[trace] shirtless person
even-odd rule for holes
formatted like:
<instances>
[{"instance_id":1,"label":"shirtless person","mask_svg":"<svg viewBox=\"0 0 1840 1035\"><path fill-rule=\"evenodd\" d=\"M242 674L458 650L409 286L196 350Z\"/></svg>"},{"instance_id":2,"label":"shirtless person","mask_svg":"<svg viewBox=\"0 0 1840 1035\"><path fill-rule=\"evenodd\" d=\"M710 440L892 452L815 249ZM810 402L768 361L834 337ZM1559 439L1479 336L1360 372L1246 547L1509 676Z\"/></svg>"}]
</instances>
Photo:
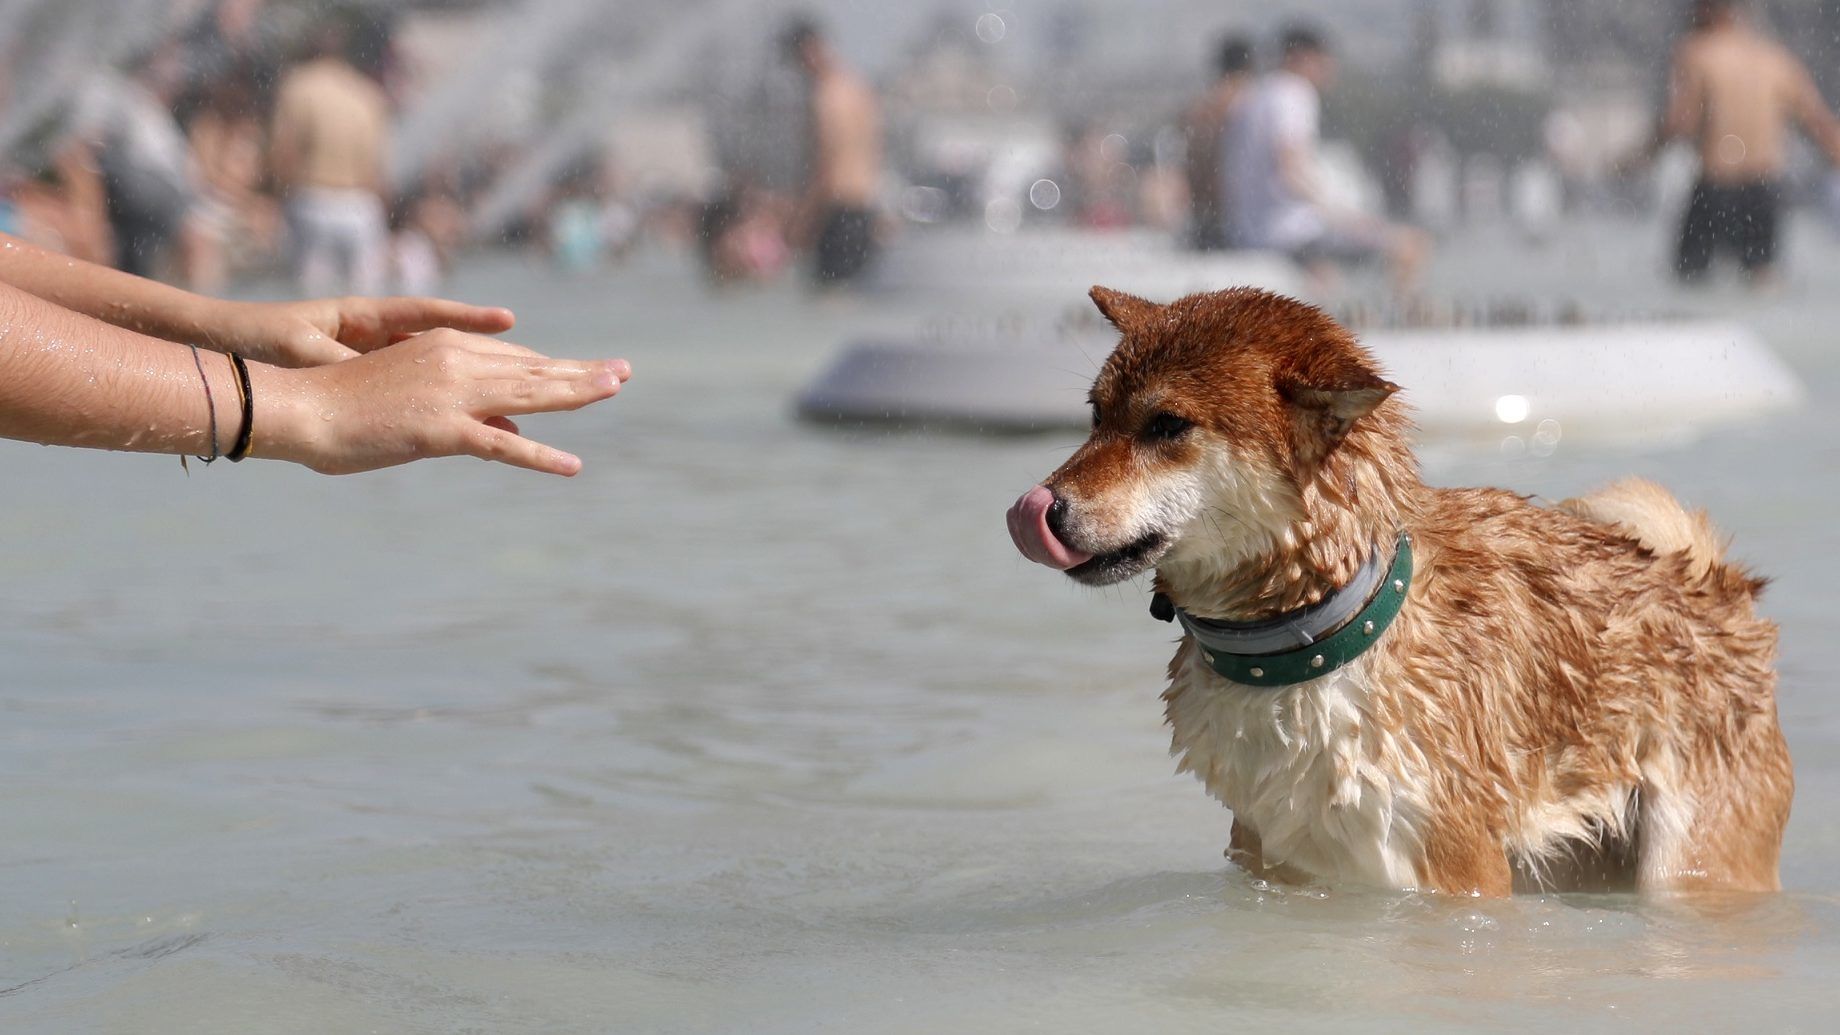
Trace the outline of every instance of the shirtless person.
<instances>
[{"instance_id":1,"label":"shirtless person","mask_svg":"<svg viewBox=\"0 0 1840 1035\"><path fill-rule=\"evenodd\" d=\"M1223 130L1236 104L1242 99L1254 75L1253 46L1247 38L1233 34L1222 41L1216 63L1217 78L1207 91L1189 105L1182 119L1186 148L1186 169L1190 202L1190 247L1204 252L1228 248L1221 156Z\"/></svg>"},{"instance_id":2,"label":"shirtless person","mask_svg":"<svg viewBox=\"0 0 1840 1035\"><path fill-rule=\"evenodd\" d=\"M345 33L328 26L316 36L309 58L289 71L280 85L271 134L271 163L277 184L282 192L293 242L296 274L303 292L310 295L345 293L375 295L383 289L387 268L388 231L383 197L388 108L383 89L345 60Z\"/></svg>"},{"instance_id":3,"label":"shirtless person","mask_svg":"<svg viewBox=\"0 0 1840 1035\"><path fill-rule=\"evenodd\" d=\"M800 205L796 224L800 238L811 243L814 256L813 277L820 286L839 286L859 276L869 265L875 248L875 215L873 207L882 172L882 148L879 105L871 88L843 63L811 19L796 18L781 37L785 55L805 74L810 92L811 127L809 184Z\"/></svg>"},{"instance_id":4,"label":"shirtless person","mask_svg":"<svg viewBox=\"0 0 1840 1035\"><path fill-rule=\"evenodd\" d=\"M1668 106L1655 136L1636 161L1647 161L1672 139L1689 139L1699 155L1702 170L1683 219L1675 268L1683 282L1704 277L1716 252L1727 248L1735 252L1742 269L1756 281L1765 281L1773 272L1789 122L1795 122L1836 164L1840 164L1840 125L1826 106L1806 68L1784 48L1755 30L1745 15L1740 0L1699 0L1692 9L1693 31L1679 44L1672 59Z\"/></svg>"}]
</instances>

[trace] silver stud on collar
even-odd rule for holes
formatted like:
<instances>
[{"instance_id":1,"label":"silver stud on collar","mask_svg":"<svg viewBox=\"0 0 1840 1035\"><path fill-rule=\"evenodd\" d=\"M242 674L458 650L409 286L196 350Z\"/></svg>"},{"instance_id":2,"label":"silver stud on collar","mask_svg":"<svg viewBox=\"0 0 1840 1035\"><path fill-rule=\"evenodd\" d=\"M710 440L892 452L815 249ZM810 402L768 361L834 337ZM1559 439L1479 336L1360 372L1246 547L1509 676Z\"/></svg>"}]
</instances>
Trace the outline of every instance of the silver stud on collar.
<instances>
[{"instance_id":1,"label":"silver stud on collar","mask_svg":"<svg viewBox=\"0 0 1840 1035\"><path fill-rule=\"evenodd\" d=\"M1309 664L1313 668L1319 668L1323 667L1325 663L1325 659L1323 655L1319 654L1312 657Z\"/></svg>"},{"instance_id":2,"label":"silver stud on collar","mask_svg":"<svg viewBox=\"0 0 1840 1035\"><path fill-rule=\"evenodd\" d=\"M1406 583L1400 579L1395 579L1393 585L1394 589L1398 592L1404 592L1406 588Z\"/></svg>"},{"instance_id":3,"label":"silver stud on collar","mask_svg":"<svg viewBox=\"0 0 1840 1035\"><path fill-rule=\"evenodd\" d=\"M1373 621L1369 620L1363 623L1363 633L1366 635L1373 635L1375 631L1375 624Z\"/></svg>"},{"instance_id":4,"label":"silver stud on collar","mask_svg":"<svg viewBox=\"0 0 1840 1035\"><path fill-rule=\"evenodd\" d=\"M1255 678L1262 678L1265 673L1263 668L1259 667L1252 667L1249 671L1250 675Z\"/></svg>"},{"instance_id":5,"label":"silver stud on collar","mask_svg":"<svg viewBox=\"0 0 1840 1035\"><path fill-rule=\"evenodd\" d=\"M1216 660L1215 655L1211 652L1204 650L1202 652L1204 658L1209 664L1213 664Z\"/></svg>"}]
</instances>

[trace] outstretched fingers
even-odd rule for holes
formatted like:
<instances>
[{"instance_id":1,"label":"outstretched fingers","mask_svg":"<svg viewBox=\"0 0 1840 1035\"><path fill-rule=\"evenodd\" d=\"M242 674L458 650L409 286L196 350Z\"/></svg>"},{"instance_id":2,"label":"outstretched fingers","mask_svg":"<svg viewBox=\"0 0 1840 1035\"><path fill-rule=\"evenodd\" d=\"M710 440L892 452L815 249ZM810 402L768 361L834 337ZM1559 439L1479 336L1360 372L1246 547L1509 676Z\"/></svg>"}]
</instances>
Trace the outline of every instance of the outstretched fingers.
<instances>
[{"instance_id":1,"label":"outstretched fingers","mask_svg":"<svg viewBox=\"0 0 1840 1035\"><path fill-rule=\"evenodd\" d=\"M597 364L580 364L581 369L553 369L528 376L482 379L477 388L476 405L480 416L504 416L574 410L617 394L621 383L614 373Z\"/></svg>"},{"instance_id":2,"label":"outstretched fingers","mask_svg":"<svg viewBox=\"0 0 1840 1035\"><path fill-rule=\"evenodd\" d=\"M418 344L403 346L404 352L391 352L412 366L403 368L421 392L440 403L436 410L454 408L438 420L455 421L436 437L448 444L440 449L546 473L570 477L583 465L577 456L522 437L512 417L527 414L573 410L614 396L633 371L626 361L583 361L550 358L505 341L448 330L436 330L425 335Z\"/></svg>"},{"instance_id":3,"label":"outstretched fingers","mask_svg":"<svg viewBox=\"0 0 1840 1035\"><path fill-rule=\"evenodd\" d=\"M535 471L569 477L580 472L582 461L574 455L522 437L502 428L481 423L475 426L463 442L463 451L469 455Z\"/></svg>"},{"instance_id":4,"label":"outstretched fingers","mask_svg":"<svg viewBox=\"0 0 1840 1035\"><path fill-rule=\"evenodd\" d=\"M507 308L477 306L444 299L409 297L391 297L373 301L374 315L384 341L395 343L415 334L439 328L446 328L486 335L501 333L515 325L515 315Z\"/></svg>"},{"instance_id":5,"label":"outstretched fingers","mask_svg":"<svg viewBox=\"0 0 1840 1035\"><path fill-rule=\"evenodd\" d=\"M471 408L478 422L466 431L464 450L477 457L545 473L572 477L583 465L577 456L522 437L511 416L578 409L615 395L633 372L626 361L584 361L553 359L490 339L474 339L474 398Z\"/></svg>"}]
</instances>

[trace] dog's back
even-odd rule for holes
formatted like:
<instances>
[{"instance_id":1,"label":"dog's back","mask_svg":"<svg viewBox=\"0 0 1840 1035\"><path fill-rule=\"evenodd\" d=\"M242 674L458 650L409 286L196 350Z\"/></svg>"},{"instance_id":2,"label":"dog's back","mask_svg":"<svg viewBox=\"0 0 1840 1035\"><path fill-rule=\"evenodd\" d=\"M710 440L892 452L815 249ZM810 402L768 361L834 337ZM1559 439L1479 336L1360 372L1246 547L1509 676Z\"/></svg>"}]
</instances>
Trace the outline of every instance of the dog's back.
<instances>
[{"instance_id":1,"label":"dog's back","mask_svg":"<svg viewBox=\"0 0 1840 1035\"><path fill-rule=\"evenodd\" d=\"M1593 521L1613 526L1658 556L1681 554L1687 558L1689 575L1702 579L1714 565L1724 562L1725 543L1704 511L1688 512L1670 492L1655 483L1639 478L1627 478L1587 495L1566 500L1557 505L1559 509Z\"/></svg>"},{"instance_id":2,"label":"dog's back","mask_svg":"<svg viewBox=\"0 0 1840 1035\"><path fill-rule=\"evenodd\" d=\"M1794 783L1776 715L1774 659L1777 629L1756 613L1755 600L1765 581L1724 560L1722 539L1703 513L1689 512L1661 487L1633 478L1548 509L1499 490L1432 490L1419 532L1434 578L1426 579L1418 613L1381 652L1383 694L1402 683L1447 716L1448 732L1433 750L1453 813L1469 812L1461 802L1495 800L1485 812L1507 819L1498 832L1524 883L1551 888L1713 886L1762 890L1777 887L1777 855Z\"/></svg>"},{"instance_id":3,"label":"dog's back","mask_svg":"<svg viewBox=\"0 0 1840 1035\"><path fill-rule=\"evenodd\" d=\"M1674 648L1662 679L1676 686L1656 699L1667 710L1657 717L1669 727L1641 743L1640 778L1620 844L1598 844L1598 860L1627 859L1634 886L1779 888L1778 853L1793 794L1793 768L1776 717L1774 660L1777 636L1775 625L1759 616L1753 604L1768 581L1725 561L1726 540L1703 510L1689 511L1661 485L1631 477L1554 508L1609 528L1637 545L1655 567L1680 566L1665 584L1678 598L1664 604L1668 612L1685 617L1690 640L1668 644L1655 642L1655 630L1645 623L1611 633L1612 665L1631 681L1655 679L1651 655L1657 646ZM1628 651L1633 664L1615 667L1614 654Z\"/></svg>"}]
</instances>

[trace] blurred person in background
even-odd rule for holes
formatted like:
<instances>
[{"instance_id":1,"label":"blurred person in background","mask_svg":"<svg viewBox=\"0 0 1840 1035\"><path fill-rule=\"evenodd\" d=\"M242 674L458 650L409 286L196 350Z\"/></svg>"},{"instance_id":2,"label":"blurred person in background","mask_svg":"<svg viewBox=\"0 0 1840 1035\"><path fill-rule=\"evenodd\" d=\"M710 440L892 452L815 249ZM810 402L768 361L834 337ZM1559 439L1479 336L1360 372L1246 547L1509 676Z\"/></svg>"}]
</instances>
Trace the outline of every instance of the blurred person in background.
<instances>
[{"instance_id":1,"label":"blurred person in background","mask_svg":"<svg viewBox=\"0 0 1840 1035\"><path fill-rule=\"evenodd\" d=\"M260 91L272 85L273 66L268 39L263 33L266 0L216 0L195 17L179 36L193 93L202 94L226 78L243 77L249 89Z\"/></svg>"},{"instance_id":2,"label":"blurred person in background","mask_svg":"<svg viewBox=\"0 0 1840 1035\"><path fill-rule=\"evenodd\" d=\"M461 187L462 176L451 160L435 160L413 188L397 198L390 211L391 246L391 280L395 291L411 295L432 293L443 282L465 244L471 228Z\"/></svg>"},{"instance_id":3,"label":"blurred person in background","mask_svg":"<svg viewBox=\"0 0 1840 1035\"><path fill-rule=\"evenodd\" d=\"M606 262L624 255L635 244L642 220L636 207L624 201L613 163L597 149L585 153L562 170L544 204L543 236L553 262L566 271L580 274L597 268Z\"/></svg>"},{"instance_id":4,"label":"blurred person in background","mask_svg":"<svg viewBox=\"0 0 1840 1035\"><path fill-rule=\"evenodd\" d=\"M1281 34L1279 67L1259 79L1232 113L1223 140L1223 171L1233 247L1275 250L1289 255L1323 281L1332 281L1335 264L1386 260L1396 289L1404 294L1415 290L1418 270L1429 251L1429 239L1421 231L1336 205L1321 185L1318 163L1322 91L1333 85L1337 64L1322 34L1311 26L1295 25Z\"/></svg>"},{"instance_id":5,"label":"blurred person in background","mask_svg":"<svg viewBox=\"0 0 1840 1035\"><path fill-rule=\"evenodd\" d=\"M1237 33L1225 37L1219 45L1215 66L1216 78L1207 90L1188 106L1181 121L1186 149L1186 173L1189 201L1189 243L1192 248L1203 251L1221 250L1230 246L1223 200L1226 194L1222 168L1223 135L1228 119L1254 79L1254 48L1250 39Z\"/></svg>"},{"instance_id":6,"label":"blurred person in background","mask_svg":"<svg viewBox=\"0 0 1840 1035\"><path fill-rule=\"evenodd\" d=\"M1730 250L1754 285L1766 286L1774 275L1789 127L1797 124L1834 164L1840 164L1840 128L1806 68L1788 50L1753 27L1741 0L1699 0L1691 7L1689 32L1675 49L1671 63L1667 106L1656 132L1645 148L1622 166L1627 170L1645 165L1672 140L1689 140L1699 159L1700 173L1682 220L1674 271L1683 282L1703 279L1717 253Z\"/></svg>"},{"instance_id":7,"label":"blurred person in background","mask_svg":"<svg viewBox=\"0 0 1840 1035\"><path fill-rule=\"evenodd\" d=\"M72 137L55 146L50 158L28 162L23 168L7 170L0 188L10 205L10 220L0 230L42 247L93 263L113 264L114 244L108 223L106 192L89 147Z\"/></svg>"},{"instance_id":8,"label":"blurred person in background","mask_svg":"<svg viewBox=\"0 0 1840 1035\"><path fill-rule=\"evenodd\" d=\"M347 55L348 35L342 21L328 21L314 34L305 60L288 70L279 87L270 136L270 164L284 201L297 281L304 294L376 294L383 290L389 265L389 236L384 199L386 146L389 129L388 101L380 85L353 66Z\"/></svg>"},{"instance_id":9,"label":"blurred person in background","mask_svg":"<svg viewBox=\"0 0 1840 1035\"><path fill-rule=\"evenodd\" d=\"M185 80L181 48L172 41L162 41L130 59L123 74L102 73L78 101L72 120L73 135L94 154L105 192L107 218L113 241L112 264L124 271L149 278L163 274L170 260L178 260L180 279L192 284L214 261L207 253L209 238L198 225L199 184L190 146L172 112Z\"/></svg>"},{"instance_id":10,"label":"blurred person in background","mask_svg":"<svg viewBox=\"0 0 1840 1035\"><path fill-rule=\"evenodd\" d=\"M397 198L389 209L389 280L394 290L407 294L428 294L438 289L451 267L455 255L465 236L467 223L465 211L445 176L424 178L416 187Z\"/></svg>"},{"instance_id":11,"label":"blurred person in background","mask_svg":"<svg viewBox=\"0 0 1840 1035\"><path fill-rule=\"evenodd\" d=\"M1127 229L1136 222L1136 170L1130 163L1128 139L1100 124L1081 123L1064 129L1064 166L1065 196L1063 202L1073 214L1076 224L1084 229L1106 231Z\"/></svg>"},{"instance_id":12,"label":"blurred person in background","mask_svg":"<svg viewBox=\"0 0 1840 1035\"><path fill-rule=\"evenodd\" d=\"M705 272L713 285L724 286L777 279L792 257L784 233L785 220L784 203L776 204L771 195L740 181L700 208L696 235Z\"/></svg>"},{"instance_id":13,"label":"blurred person in background","mask_svg":"<svg viewBox=\"0 0 1840 1035\"><path fill-rule=\"evenodd\" d=\"M858 278L871 264L876 249L877 221L875 202L882 174L883 148L879 102L869 84L844 64L813 18L797 15L780 36L784 54L805 76L809 92L810 128L808 180L794 223L795 241L810 248L813 258L812 276L819 287L840 287Z\"/></svg>"},{"instance_id":14,"label":"blurred person in background","mask_svg":"<svg viewBox=\"0 0 1840 1035\"><path fill-rule=\"evenodd\" d=\"M202 189L198 208L200 232L212 238L212 264L188 286L207 293L221 289L233 269L257 268L278 251L282 233L279 209L264 189L266 176L266 135L252 67L236 66L203 86L186 130Z\"/></svg>"},{"instance_id":15,"label":"blurred person in background","mask_svg":"<svg viewBox=\"0 0 1840 1035\"><path fill-rule=\"evenodd\" d=\"M233 98L237 109L248 109L261 121L272 106L277 76L277 36L273 31L266 0L210 0L175 36L181 51L184 82L173 109L176 118L195 142L194 125L199 118ZM259 120L260 137L265 153L266 124Z\"/></svg>"}]
</instances>

